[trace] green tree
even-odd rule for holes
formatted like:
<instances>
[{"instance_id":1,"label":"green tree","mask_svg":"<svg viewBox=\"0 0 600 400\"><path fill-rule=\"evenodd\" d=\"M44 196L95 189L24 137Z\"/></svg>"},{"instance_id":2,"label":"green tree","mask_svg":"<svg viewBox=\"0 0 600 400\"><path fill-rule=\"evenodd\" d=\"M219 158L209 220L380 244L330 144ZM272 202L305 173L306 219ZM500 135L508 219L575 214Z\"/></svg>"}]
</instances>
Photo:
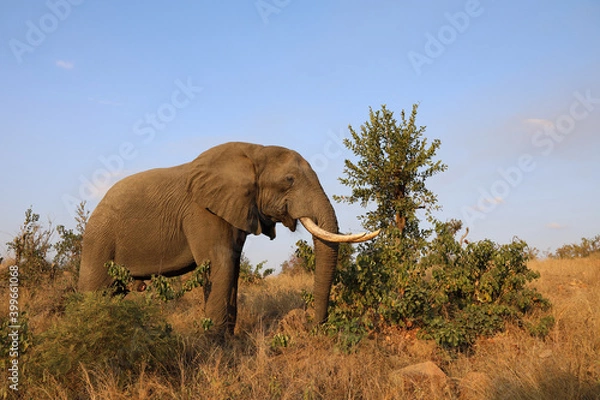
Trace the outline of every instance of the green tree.
<instances>
[{"instance_id":1,"label":"green tree","mask_svg":"<svg viewBox=\"0 0 600 400\"><path fill-rule=\"evenodd\" d=\"M385 105L378 111L369 110L369 119L360 129L360 135L349 125L351 137L344 140L345 145L358 157L357 163L346 159L344 172L346 177L340 179L341 183L351 188L352 192L350 196L334 196L335 200L353 203L359 202L364 208L372 202L377 205L377 209L367 212L363 222L366 229L388 228L392 215L394 224L403 236L414 237L421 237L416 210L424 209L428 217L437 206L437 198L426 186L426 179L446 169L446 165L433 159L441 143L438 139L429 143L423 135L427 127L417 126L416 121L418 105L414 104L408 120L403 109L400 114L400 124L394 117L393 112L387 109Z\"/></svg>"},{"instance_id":2,"label":"green tree","mask_svg":"<svg viewBox=\"0 0 600 400\"><path fill-rule=\"evenodd\" d=\"M351 189L350 196L333 196L338 201L360 203L363 207L374 206L360 219L367 230L383 229L377 239L359 245L355 262L339 269L333 293L331 316L334 331L341 327L341 335L352 343L366 331L391 322L411 325L415 316L426 311L426 292L423 269L418 260L426 245L426 240L431 233L431 229L421 229L418 211L421 210L426 218L433 222L432 212L438 208L436 195L425 186L428 178L446 169L446 165L433 159L441 143L438 139L430 142L424 137L425 127L417 125L416 120L418 106L414 105L409 116L402 109L399 122L394 118L394 114L383 105L379 111L369 110L369 120L362 125L359 133L349 125L350 137L343 142L357 156L357 161L345 160L345 177L339 180Z\"/></svg>"}]
</instances>

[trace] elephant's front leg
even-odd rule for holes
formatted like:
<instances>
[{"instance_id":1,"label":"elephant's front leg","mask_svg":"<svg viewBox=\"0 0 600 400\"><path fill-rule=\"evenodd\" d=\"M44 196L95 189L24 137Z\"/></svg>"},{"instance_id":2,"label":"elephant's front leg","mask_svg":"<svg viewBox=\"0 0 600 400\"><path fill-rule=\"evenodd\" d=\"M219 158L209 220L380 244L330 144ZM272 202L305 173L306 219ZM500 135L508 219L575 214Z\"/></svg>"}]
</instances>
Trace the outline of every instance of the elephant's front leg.
<instances>
[{"instance_id":1,"label":"elephant's front leg","mask_svg":"<svg viewBox=\"0 0 600 400\"><path fill-rule=\"evenodd\" d=\"M195 206L184 221L184 229L192 254L197 266L209 259L210 267L208 275L208 281L204 289L205 307L205 317L210 318L213 323L212 331L222 333L226 332L233 333L236 321L237 311L237 293L241 254L247 234L235 228L219 217Z\"/></svg>"},{"instance_id":2,"label":"elephant's front leg","mask_svg":"<svg viewBox=\"0 0 600 400\"><path fill-rule=\"evenodd\" d=\"M233 334L236 322L237 314L237 295L238 285L240 256L233 255L233 256L218 260L216 256L214 261L211 260L211 268L207 285L204 289L205 305L205 314L213 323L213 330L217 333L221 333L225 332Z\"/></svg>"}]
</instances>

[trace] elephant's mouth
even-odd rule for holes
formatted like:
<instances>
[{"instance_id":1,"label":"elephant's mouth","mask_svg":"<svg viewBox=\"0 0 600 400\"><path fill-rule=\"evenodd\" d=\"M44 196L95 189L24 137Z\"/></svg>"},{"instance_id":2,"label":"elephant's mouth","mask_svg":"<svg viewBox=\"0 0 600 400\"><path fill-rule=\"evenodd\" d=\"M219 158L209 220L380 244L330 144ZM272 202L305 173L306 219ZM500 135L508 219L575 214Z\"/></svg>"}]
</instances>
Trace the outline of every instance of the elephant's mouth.
<instances>
[{"instance_id":1,"label":"elephant's mouth","mask_svg":"<svg viewBox=\"0 0 600 400\"><path fill-rule=\"evenodd\" d=\"M295 232L297 226L298 220L292 217L285 212L281 213L277 213L280 215L267 215L261 213L260 217L262 225L273 227L276 223L280 222L289 229L293 232Z\"/></svg>"},{"instance_id":2,"label":"elephant's mouth","mask_svg":"<svg viewBox=\"0 0 600 400\"><path fill-rule=\"evenodd\" d=\"M293 232L295 232L297 225L298 220L291 217L292 216L286 215L282 218L281 222L283 223L284 227L285 226Z\"/></svg>"},{"instance_id":3,"label":"elephant's mouth","mask_svg":"<svg viewBox=\"0 0 600 400\"><path fill-rule=\"evenodd\" d=\"M293 232L295 232L297 226L298 220L290 215L288 211L288 205L286 201L283 206L271 215L263 215L264 218L268 220L273 224L280 222L289 229Z\"/></svg>"},{"instance_id":4,"label":"elephant's mouth","mask_svg":"<svg viewBox=\"0 0 600 400\"><path fill-rule=\"evenodd\" d=\"M293 232L295 232L297 225L298 220L294 218L289 214L289 210L288 203L287 200L284 204L283 209L280 215L281 215L280 221L282 222L284 226L285 226Z\"/></svg>"}]
</instances>

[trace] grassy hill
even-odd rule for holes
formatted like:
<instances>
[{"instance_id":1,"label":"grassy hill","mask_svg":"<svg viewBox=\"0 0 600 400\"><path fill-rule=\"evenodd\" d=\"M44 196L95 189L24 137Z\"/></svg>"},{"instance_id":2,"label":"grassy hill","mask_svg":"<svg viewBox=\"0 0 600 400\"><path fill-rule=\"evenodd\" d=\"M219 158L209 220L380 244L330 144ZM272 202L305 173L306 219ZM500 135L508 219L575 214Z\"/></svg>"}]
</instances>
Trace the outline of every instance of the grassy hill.
<instances>
[{"instance_id":1,"label":"grassy hill","mask_svg":"<svg viewBox=\"0 0 600 400\"><path fill-rule=\"evenodd\" d=\"M75 358L67 375L52 376L39 371L39 360L74 357L80 343L64 353L53 354L47 345L50 332L58 333L57 346L75 339L82 334L85 323L73 324L68 309L74 282L68 274L58 276L53 284L19 288L19 304L21 311L27 311L29 336L21 338L29 348L19 356L22 368L19 387L22 398L53 399L322 399L470 398L485 399L600 399L600 257L574 259L531 261L529 267L540 272L542 277L533 284L553 303L552 313L557 323L545 340L534 338L518 327L508 326L504 332L491 338L479 340L469 353L452 354L440 349L433 342L416 339L416 331L394 330L371 336L349 351L338 346L336 339L322 334L314 335L305 329L306 314L303 310L302 290L311 290L312 278L309 274L272 276L257 284L242 284L240 291L240 306L236 334L224 344L216 344L201 328L203 291L197 289L176 300L159 306L139 323L143 332L166 321L171 342L164 355L159 347L147 351L157 353L146 359L144 353L125 367L116 359L99 360L99 364L78 364ZM401 384L393 378L395 370L424 361L432 361L442 369L448 378L442 392L432 392L428 382L411 386ZM142 294L131 294L125 299L145 311L146 304ZM128 341L130 337L121 338L122 332L94 332L119 341ZM4 279L1 290L2 304L9 304L9 286ZM3 382L8 382L6 355L0 375ZM14 397L14 393L3 386L0 397ZM88 318L110 318L95 310ZM0 314L5 320L9 310L8 306L0 308ZM110 329L111 324L101 324L99 330Z\"/></svg>"}]
</instances>

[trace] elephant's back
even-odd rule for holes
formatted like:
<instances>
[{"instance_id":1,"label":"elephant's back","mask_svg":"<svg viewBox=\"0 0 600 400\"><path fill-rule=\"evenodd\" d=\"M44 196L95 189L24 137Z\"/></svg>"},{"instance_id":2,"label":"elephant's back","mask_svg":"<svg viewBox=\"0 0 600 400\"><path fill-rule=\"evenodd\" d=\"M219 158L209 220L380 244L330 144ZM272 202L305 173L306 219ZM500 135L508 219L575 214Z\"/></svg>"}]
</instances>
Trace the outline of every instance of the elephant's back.
<instances>
[{"instance_id":1,"label":"elephant's back","mask_svg":"<svg viewBox=\"0 0 600 400\"><path fill-rule=\"evenodd\" d=\"M116 202L123 204L137 199L145 201L151 200L154 198L159 198L165 194L184 189L186 184L186 179L182 170L181 166L176 167L152 169L134 174L126 177L114 184L107 192L103 201Z\"/></svg>"},{"instance_id":2,"label":"elephant's back","mask_svg":"<svg viewBox=\"0 0 600 400\"><path fill-rule=\"evenodd\" d=\"M92 214L99 214L103 219L111 218L123 219L149 217L159 212L164 206L166 202L175 203L182 201L186 194L187 178L183 166L152 169L134 174L124 178L113 185L107 192Z\"/></svg>"}]
</instances>

